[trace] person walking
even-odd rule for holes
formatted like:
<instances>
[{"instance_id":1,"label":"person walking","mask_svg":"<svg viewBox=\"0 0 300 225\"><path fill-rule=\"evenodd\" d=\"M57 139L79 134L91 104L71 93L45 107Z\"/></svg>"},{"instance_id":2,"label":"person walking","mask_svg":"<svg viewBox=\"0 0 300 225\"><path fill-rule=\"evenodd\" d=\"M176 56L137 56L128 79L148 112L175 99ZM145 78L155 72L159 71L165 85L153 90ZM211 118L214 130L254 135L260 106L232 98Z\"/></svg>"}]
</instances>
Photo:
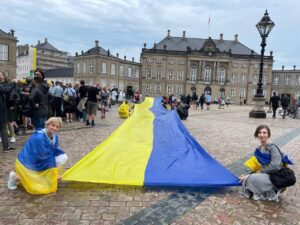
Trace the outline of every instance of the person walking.
<instances>
[{"instance_id":1,"label":"person walking","mask_svg":"<svg viewBox=\"0 0 300 225\"><path fill-rule=\"evenodd\" d=\"M285 119L286 114L288 106L289 106L290 102L290 101L289 97L285 94L283 94L283 96L281 100L282 110L283 108L283 114L282 118Z\"/></svg>"},{"instance_id":2,"label":"person walking","mask_svg":"<svg viewBox=\"0 0 300 225\"><path fill-rule=\"evenodd\" d=\"M96 116L98 104L97 106L98 99L100 99L99 92L101 91L95 86L90 86L88 89L87 94L88 92L87 105L87 110L88 118L86 121L86 126L92 125L90 126L95 126L95 122L94 121Z\"/></svg>"},{"instance_id":3,"label":"person walking","mask_svg":"<svg viewBox=\"0 0 300 225\"><path fill-rule=\"evenodd\" d=\"M55 87L50 91L52 92L54 97L52 106L53 114L54 116L58 117L62 117L62 109L61 111L62 105L62 99L64 90L63 89L61 86L60 82L56 81L55 83Z\"/></svg>"},{"instance_id":4,"label":"person walking","mask_svg":"<svg viewBox=\"0 0 300 225\"><path fill-rule=\"evenodd\" d=\"M201 110L203 110L203 106L205 101L205 97L204 94L202 94L199 99L200 107L201 105Z\"/></svg>"},{"instance_id":5,"label":"person walking","mask_svg":"<svg viewBox=\"0 0 300 225\"><path fill-rule=\"evenodd\" d=\"M273 118L276 118L276 111L279 106L279 103L280 99L276 94L276 92L273 92L273 96L270 98L270 102L269 104L271 108L272 106L273 114Z\"/></svg>"},{"instance_id":6,"label":"person walking","mask_svg":"<svg viewBox=\"0 0 300 225\"><path fill-rule=\"evenodd\" d=\"M210 94L206 94L205 97L205 102L207 106L207 110L210 110L211 99L211 95Z\"/></svg>"}]
</instances>

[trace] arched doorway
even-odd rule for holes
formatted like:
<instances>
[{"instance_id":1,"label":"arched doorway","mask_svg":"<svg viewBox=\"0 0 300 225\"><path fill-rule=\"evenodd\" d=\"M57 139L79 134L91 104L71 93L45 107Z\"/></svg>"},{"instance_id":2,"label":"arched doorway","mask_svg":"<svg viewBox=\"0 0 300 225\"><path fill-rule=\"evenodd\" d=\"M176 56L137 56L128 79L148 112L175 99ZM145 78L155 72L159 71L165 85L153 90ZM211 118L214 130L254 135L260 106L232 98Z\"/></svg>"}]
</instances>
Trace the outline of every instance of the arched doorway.
<instances>
[{"instance_id":1,"label":"arched doorway","mask_svg":"<svg viewBox=\"0 0 300 225\"><path fill-rule=\"evenodd\" d=\"M211 88L210 87L206 87L204 90L204 94L207 95L207 94L211 95L212 93Z\"/></svg>"},{"instance_id":2,"label":"arched doorway","mask_svg":"<svg viewBox=\"0 0 300 225\"><path fill-rule=\"evenodd\" d=\"M225 89L224 88L220 88L220 95L221 99L225 99Z\"/></svg>"}]
</instances>

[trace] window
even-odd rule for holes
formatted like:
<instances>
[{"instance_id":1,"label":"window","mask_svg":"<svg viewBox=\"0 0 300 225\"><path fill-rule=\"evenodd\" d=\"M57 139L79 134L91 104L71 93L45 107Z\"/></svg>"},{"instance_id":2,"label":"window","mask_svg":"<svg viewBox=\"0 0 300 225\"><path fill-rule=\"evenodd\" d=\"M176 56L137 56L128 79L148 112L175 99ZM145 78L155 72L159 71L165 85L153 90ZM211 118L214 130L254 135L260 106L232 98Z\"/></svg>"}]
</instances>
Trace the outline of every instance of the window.
<instances>
[{"instance_id":1,"label":"window","mask_svg":"<svg viewBox=\"0 0 300 225\"><path fill-rule=\"evenodd\" d=\"M205 71L204 82L211 82L211 68L207 67L206 66Z\"/></svg>"},{"instance_id":2,"label":"window","mask_svg":"<svg viewBox=\"0 0 300 225\"><path fill-rule=\"evenodd\" d=\"M160 68L159 67L156 71L156 77L157 79L161 79L162 77L162 69Z\"/></svg>"},{"instance_id":3,"label":"window","mask_svg":"<svg viewBox=\"0 0 300 225\"><path fill-rule=\"evenodd\" d=\"M184 79L184 71L178 71L177 81L178 80L183 81Z\"/></svg>"},{"instance_id":4,"label":"window","mask_svg":"<svg viewBox=\"0 0 300 225\"><path fill-rule=\"evenodd\" d=\"M259 69L259 64L254 64L254 69Z\"/></svg>"},{"instance_id":5,"label":"window","mask_svg":"<svg viewBox=\"0 0 300 225\"><path fill-rule=\"evenodd\" d=\"M94 61L92 60L90 61L89 62L89 71L90 73L94 73Z\"/></svg>"},{"instance_id":6,"label":"window","mask_svg":"<svg viewBox=\"0 0 300 225\"><path fill-rule=\"evenodd\" d=\"M264 64L263 67L263 69L268 69L268 65L266 64Z\"/></svg>"},{"instance_id":7,"label":"window","mask_svg":"<svg viewBox=\"0 0 300 225\"><path fill-rule=\"evenodd\" d=\"M278 85L279 81L279 75L274 75L273 80L273 85Z\"/></svg>"},{"instance_id":8,"label":"window","mask_svg":"<svg viewBox=\"0 0 300 225\"><path fill-rule=\"evenodd\" d=\"M256 92L256 89L252 89L252 96L255 96Z\"/></svg>"},{"instance_id":9,"label":"window","mask_svg":"<svg viewBox=\"0 0 300 225\"><path fill-rule=\"evenodd\" d=\"M152 63L152 58L148 57L146 59L147 64L148 63Z\"/></svg>"},{"instance_id":10,"label":"window","mask_svg":"<svg viewBox=\"0 0 300 225\"><path fill-rule=\"evenodd\" d=\"M162 62L162 58L157 58L156 61L157 64L161 64Z\"/></svg>"},{"instance_id":11,"label":"window","mask_svg":"<svg viewBox=\"0 0 300 225\"><path fill-rule=\"evenodd\" d=\"M195 82L196 80L197 68L195 66L191 66L190 71L190 80L191 82Z\"/></svg>"},{"instance_id":12,"label":"window","mask_svg":"<svg viewBox=\"0 0 300 225\"><path fill-rule=\"evenodd\" d=\"M232 74L231 81L231 83L236 83L236 74Z\"/></svg>"},{"instance_id":13,"label":"window","mask_svg":"<svg viewBox=\"0 0 300 225\"><path fill-rule=\"evenodd\" d=\"M111 75L114 76L116 75L116 65L115 64L111 64Z\"/></svg>"},{"instance_id":14,"label":"window","mask_svg":"<svg viewBox=\"0 0 300 225\"><path fill-rule=\"evenodd\" d=\"M253 75L252 83L255 84L259 83L258 82L258 76L257 75Z\"/></svg>"},{"instance_id":15,"label":"window","mask_svg":"<svg viewBox=\"0 0 300 225\"><path fill-rule=\"evenodd\" d=\"M185 63L185 61L183 60L178 60L178 65L184 65Z\"/></svg>"},{"instance_id":16,"label":"window","mask_svg":"<svg viewBox=\"0 0 300 225\"><path fill-rule=\"evenodd\" d=\"M240 90L240 97L245 97L245 90L246 89L242 88Z\"/></svg>"},{"instance_id":17,"label":"window","mask_svg":"<svg viewBox=\"0 0 300 225\"><path fill-rule=\"evenodd\" d=\"M87 70L86 66L86 62L83 62L83 71L84 75L87 71L86 68Z\"/></svg>"},{"instance_id":18,"label":"window","mask_svg":"<svg viewBox=\"0 0 300 225\"><path fill-rule=\"evenodd\" d=\"M148 93L152 92L151 91L151 84L146 84L145 92Z\"/></svg>"},{"instance_id":19,"label":"window","mask_svg":"<svg viewBox=\"0 0 300 225\"><path fill-rule=\"evenodd\" d=\"M173 94L173 85L167 85L167 93L169 94Z\"/></svg>"},{"instance_id":20,"label":"window","mask_svg":"<svg viewBox=\"0 0 300 225\"><path fill-rule=\"evenodd\" d=\"M235 97L236 95L236 89L231 89L230 91L230 95L231 97Z\"/></svg>"},{"instance_id":21,"label":"window","mask_svg":"<svg viewBox=\"0 0 300 225\"><path fill-rule=\"evenodd\" d=\"M285 85L290 85L291 81L291 76L289 75L285 75L284 77L284 81Z\"/></svg>"},{"instance_id":22,"label":"window","mask_svg":"<svg viewBox=\"0 0 300 225\"><path fill-rule=\"evenodd\" d=\"M183 93L183 85L178 85L177 88L176 92L178 95L182 95Z\"/></svg>"},{"instance_id":23,"label":"window","mask_svg":"<svg viewBox=\"0 0 300 225\"><path fill-rule=\"evenodd\" d=\"M130 67L128 67L128 75L127 73L128 77L132 77L132 68Z\"/></svg>"},{"instance_id":24,"label":"window","mask_svg":"<svg viewBox=\"0 0 300 225\"><path fill-rule=\"evenodd\" d=\"M234 68L238 68L238 64L237 63L233 63L232 66Z\"/></svg>"},{"instance_id":25,"label":"window","mask_svg":"<svg viewBox=\"0 0 300 225\"><path fill-rule=\"evenodd\" d=\"M138 78L139 78L139 68L136 67L135 70L135 77Z\"/></svg>"},{"instance_id":26,"label":"window","mask_svg":"<svg viewBox=\"0 0 300 225\"><path fill-rule=\"evenodd\" d=\"M0 44L0 60L8 61L8 45L4 44Z\"/></svg>"},{"instance_id":27,"label":"window","mask_svg":"<svg viewBox=\"0 0 300 225\"><path fill-rule=\"evenodd\" d=\"M169 59L168 62L170 64L174 64L175 60L173 59Z\"/></svg>"},{"instance_id":28,"label":"window","mask_svg":"<svg viewBox=\"0 0 300 225\"><path fill-rule=\"evenodd\" d=\"M152 69L146 69L146 79L152 79Z\"/></svg>"},{"instance_id":29,"label":"window","mask_svg":"<svg viewBox=\"0 0 300 225\"><path fill-rule=\"evenodd\" d=\"M155 87L155 91L156 93L160 93L161 91L161 85L159 84L158 83Z\"/></svg>"},{"instance_id":30,"label":"window","mask_svg":"<svg viewBox=\"0 0 300 225\"><path fill-rule=\"evenodd\" d=\"M248 68L248 64L242 64L242 68Z\"/></svg>"},{"instance_id":31,"label":"window","mask_svg":"<svg viewBox=\"0 0 300 225\"><path fill-rule=\"evenodd\" d=\"M263 75L263 78L262 83L265 84L267 83L267 75Z\"/></svg>"},{"instance_id":32,"label":"window","mask_svg":"<svg viewBox=\"0 0 300 225\"><path fill-rule=\"evenodd\" d=\"M107 72L106 67L106 63L104 62L102 62L102 74L106 74Z\"/></svg>"},{"instance_id":33,"label":"window","mask_svg":"<svg viewBox=\"0 0 300 225\"><path fill-rule=\"evenodd\" d=\"M120 66L120 76L125 76L125 70L124 66Z\"/></svg>"},{"instance_id":34,"label":"window","mask_svg":"<svg viewBox=\"0 0 300 225\"><path fill-rule=\"evenodd\" d=\"M77 66L77 73L80 73L80 63L78 61Z\"/></svg>"},{"instance_id":35,"label":"window","mask_svg":"<svg viewBox=\"0 0 300 225\"><path fill-rule=\"evenodd\" d=\"M220 69L219 79L219 83L225 83L225 69L223 68Z\"/></svg>"},{"instance_id":36,"label":"window","mask_svg":"<svg viewBox=\"0 0 300 225\"><path fill-rule=\"evenodd\" d=\"M168 70L168 80L173 80L173 76L174 70Z\"/></svg>"},{"instance_id":37,"label":"window","mask_svg":"<svg viewBox=\"0 0 300 225\"><path fill-rule=\"evenodd\" d=\"M300 86L300 76L299 74L296 78L296 85Z\"/></svg>"},{"instance_id":38,"label":"window","mask_svg":"<svg viewBox=\"0 0 300 225\"><path fill-rule=\"evenodd\" d=\"M300 98L300 91L296 91L295 94L295 98L298 99Z\"/></svg>"},{"instance_id":39,"label":"window","mask_svg":"<svg viewBox=\"0 0 300 225\"><path fill-rule=\"evenodd\" d=\"M245 84L247 82L247 78L246 74L242 74L241 76L241 80L240 80L242 84Z\"/></svg>"}]
</instances>

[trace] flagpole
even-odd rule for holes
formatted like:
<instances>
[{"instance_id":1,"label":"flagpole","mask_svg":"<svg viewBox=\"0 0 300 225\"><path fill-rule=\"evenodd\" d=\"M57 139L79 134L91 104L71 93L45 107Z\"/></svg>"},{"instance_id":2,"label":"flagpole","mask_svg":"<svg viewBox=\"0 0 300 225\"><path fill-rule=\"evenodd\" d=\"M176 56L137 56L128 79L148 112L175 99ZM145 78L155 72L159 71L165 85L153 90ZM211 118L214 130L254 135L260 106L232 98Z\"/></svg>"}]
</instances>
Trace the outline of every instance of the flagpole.
<instances>
[{"instance_id":1,"label":"flagpole","mask_svg":"<svg viewBox=\"0 0 300 225\"><path fill-rule=\"evenodd\" d=\"M210 37L210 21L211 17L210 19L211 16L209 16L208 25L208 37Z\"/></svg>"}]
</instances>

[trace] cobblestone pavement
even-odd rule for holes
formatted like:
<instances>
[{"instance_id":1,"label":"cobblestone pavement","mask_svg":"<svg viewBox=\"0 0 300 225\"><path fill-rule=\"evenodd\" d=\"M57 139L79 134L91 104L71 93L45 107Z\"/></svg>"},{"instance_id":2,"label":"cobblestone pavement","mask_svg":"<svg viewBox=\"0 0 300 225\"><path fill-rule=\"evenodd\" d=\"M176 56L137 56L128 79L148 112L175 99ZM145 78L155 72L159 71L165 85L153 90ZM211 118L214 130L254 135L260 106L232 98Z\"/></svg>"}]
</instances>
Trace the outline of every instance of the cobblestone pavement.
<instances>
[{"instance_id":1,"label":"cobblestone pavement","mask_svg":"<svg viewBox=\"0 0 300 225\"><path fill-rule=\"evenodd\" d=\"M57 193L44 196L33 196L26 193L22 187L12 191L6 188L7 175L13 168L18 151L4 154L0 150L0 224L93 224L134 224L136 218L146 217L153 207L158 206L162 208L161 212L165 217L161 220L153 214L151 219L140 221L136 224L267 224L295 224L300 225L300 208L299 183L283 192L280 203L256 201L245 199L239 194L239 188L211 189L149 189L133 187L71 182L64 182L60 184ZM258 143L252 136L257 125L264 123L270 126L272 134L271 139L282 146L282 150L289 154L296 162L300 160L300 135L295 134L300 126L300 121L289 118L284 120L280 118L272 119L269 113L266 119L253 119L248 117L251 106L230 106L223 109L218 109L214 104L210 110L190 110L190 117L184 122L191 133L208 152L224 165L233 165L252 151ZM67 124L62 128L60 136L61 146L70 157L65 169L70 167L100 143L124 121L117 116L116 107L109 112L105 120L98 119L96 128L86 128L84 124L77 122ZM18 136L17 141L17 147L20 148L28 136ZM300 168L297 162L294 167L298 180ZM170 206L174 207L174 211L167 211Z\"/></svg>"}]
</instances>

